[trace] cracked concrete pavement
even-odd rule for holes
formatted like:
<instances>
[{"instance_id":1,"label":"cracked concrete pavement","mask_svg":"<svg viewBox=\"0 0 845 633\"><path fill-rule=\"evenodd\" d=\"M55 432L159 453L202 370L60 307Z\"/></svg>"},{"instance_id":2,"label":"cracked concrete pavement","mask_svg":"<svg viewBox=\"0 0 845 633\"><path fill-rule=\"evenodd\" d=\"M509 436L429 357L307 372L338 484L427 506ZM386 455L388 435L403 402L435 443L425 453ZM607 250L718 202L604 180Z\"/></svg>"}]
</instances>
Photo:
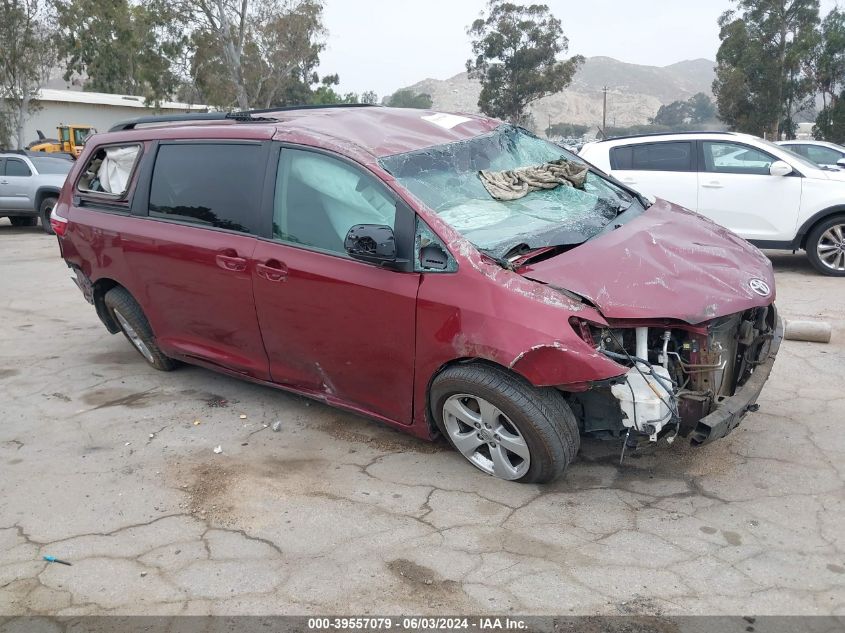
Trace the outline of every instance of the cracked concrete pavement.
<instances>
[{"instance_id":1,"label":"cracked concrete pavement","mask_svg":"<svg viewBox=\"0 0 845 633\"><path fill-rule=\"evenodd\" d=\"M442 443L427 444L375 423L301 398L187 366L167 375L148 368L122 336L109 336L70 279L53 239L34 229L16 229L3 219L0 230L0 614L314 614L318 613L723 614L845 614L845 453L843 371L845 357L844 280L818 277L800 255L774 254L782 316L831 319L835 327L833 344L826 346L786 341L756 412L729 438L696 451L682 445L628 457L620 467L617 444L585 441L578 460L558 482L545 486L511 484L482 475ZM44 563L45 553L72 562L72 566ZM268 428L280 419L280 433Z\"/></svg>"}]
</instances>

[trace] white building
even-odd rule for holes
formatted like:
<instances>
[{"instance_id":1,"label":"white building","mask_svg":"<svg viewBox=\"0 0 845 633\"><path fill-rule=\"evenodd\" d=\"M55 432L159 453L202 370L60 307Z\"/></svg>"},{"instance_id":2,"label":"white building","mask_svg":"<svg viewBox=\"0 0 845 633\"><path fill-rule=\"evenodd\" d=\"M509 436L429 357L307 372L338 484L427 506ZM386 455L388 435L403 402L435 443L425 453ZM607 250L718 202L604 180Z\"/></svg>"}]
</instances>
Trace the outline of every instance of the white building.
<instances>
[{"instance_id":1,"label":"white building","mask_svg":"<svg viewBox=\"0 0 845 633\"><path fill-rule=\"evenodd\" d=\"M117 122L149 115L200 112L208 111L208 106L173 102L162 102L157 109L146 105L143 97L124 95L44 88L40 92L39 99L40 109L30 114L24 127L23 146L38 139L37 130L41 130L47 138L56 138L56 127L60 124L78 124L91 125L100 132L106 131Z\"/></svg>"}]
</instances>

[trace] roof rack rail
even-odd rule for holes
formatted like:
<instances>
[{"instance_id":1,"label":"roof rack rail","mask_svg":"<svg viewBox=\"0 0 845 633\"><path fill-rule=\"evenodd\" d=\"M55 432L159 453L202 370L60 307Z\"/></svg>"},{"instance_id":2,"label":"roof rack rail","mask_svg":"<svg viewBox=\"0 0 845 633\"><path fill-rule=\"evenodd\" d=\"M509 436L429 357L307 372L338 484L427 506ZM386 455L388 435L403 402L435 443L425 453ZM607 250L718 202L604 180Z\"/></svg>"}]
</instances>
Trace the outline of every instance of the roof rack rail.
<instances>
[{"instance_id":1,"label":"roof rack rail","mask_svg":"<svg viewBox=\"0 0 845 633\"><path fill-rule=\"evenodd\" d=\"M213 121L232 120L240 122L257 122L273 120L268 118L262 118L260 115L278 112L318 109L360 107L381 107L374 104L359 104L309 104L262 109L228 112L215 112L163 115L153 115L141 117L116 123L110 128L109 132L132 130L139 125L151 124L176 123L198 121Z\"/></svg>"},{"instance_id":2,"label":"roof rack rail","mask_svg":"<svg viewBox=\"0 0 845 633\"><path fill-rule=\"evenodd\" d=\"M647 133L628 135L611 136L598 142L624 140L629 139L655 137L658 136L683 135L706 134L731 135L735 135L735 132L722 130L694 130L690 131L683 131L671 132L673 131Z\"/></svg>"}]
</instances>

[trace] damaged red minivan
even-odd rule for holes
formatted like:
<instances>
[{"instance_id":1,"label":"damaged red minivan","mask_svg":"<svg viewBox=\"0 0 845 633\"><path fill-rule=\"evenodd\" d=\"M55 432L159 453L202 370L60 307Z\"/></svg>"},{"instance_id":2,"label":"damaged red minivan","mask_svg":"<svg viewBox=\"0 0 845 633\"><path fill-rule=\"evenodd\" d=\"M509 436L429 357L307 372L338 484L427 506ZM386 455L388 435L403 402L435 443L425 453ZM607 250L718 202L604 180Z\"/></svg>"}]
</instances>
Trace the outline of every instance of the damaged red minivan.
<instances>
[{"instance_id":1,"label":"damaged red minivan","mask_svg":"<svg viewBox=\"0 0 845 633\"><path fill-rule=\"evenodd\" d=\"M121 332L155 369L172 370L180 360L311 397L368 416L429 440L441 434L472 464L489 475L520 482L549 482L576 457L581 434L624 439L627 446L686 437L697 446L728 435L756 405L782 339L770 262L754 247L704 218L662 200L651 202L563 149L520 128L487 118L407 109L350 106L301 108L133 120L91 138L68 178L51 220L63 255L83 293L110 333Z\"/></svg>"}]
</instances>

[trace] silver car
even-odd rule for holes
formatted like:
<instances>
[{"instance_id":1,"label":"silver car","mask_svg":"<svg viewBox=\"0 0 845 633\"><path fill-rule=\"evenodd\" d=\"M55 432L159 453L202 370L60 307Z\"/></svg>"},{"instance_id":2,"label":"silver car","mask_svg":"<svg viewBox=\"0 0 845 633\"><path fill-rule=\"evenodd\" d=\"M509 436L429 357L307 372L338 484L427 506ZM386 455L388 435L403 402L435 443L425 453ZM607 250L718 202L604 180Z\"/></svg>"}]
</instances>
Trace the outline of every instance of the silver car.
<instances>
[{"instance_id":1,"label":"silver car","mask_svg":"<svg viewBox=\"0 0 845 633\"><path fill-rule=\"evenodd\" d=\"M40 218L44 232L53 234L50 224L50 216L67 175L73 165L73 160L43 154L16 152L0 152L0 218L8 217L13 226L35 226Z\"/></svg>"}]
</instances>

